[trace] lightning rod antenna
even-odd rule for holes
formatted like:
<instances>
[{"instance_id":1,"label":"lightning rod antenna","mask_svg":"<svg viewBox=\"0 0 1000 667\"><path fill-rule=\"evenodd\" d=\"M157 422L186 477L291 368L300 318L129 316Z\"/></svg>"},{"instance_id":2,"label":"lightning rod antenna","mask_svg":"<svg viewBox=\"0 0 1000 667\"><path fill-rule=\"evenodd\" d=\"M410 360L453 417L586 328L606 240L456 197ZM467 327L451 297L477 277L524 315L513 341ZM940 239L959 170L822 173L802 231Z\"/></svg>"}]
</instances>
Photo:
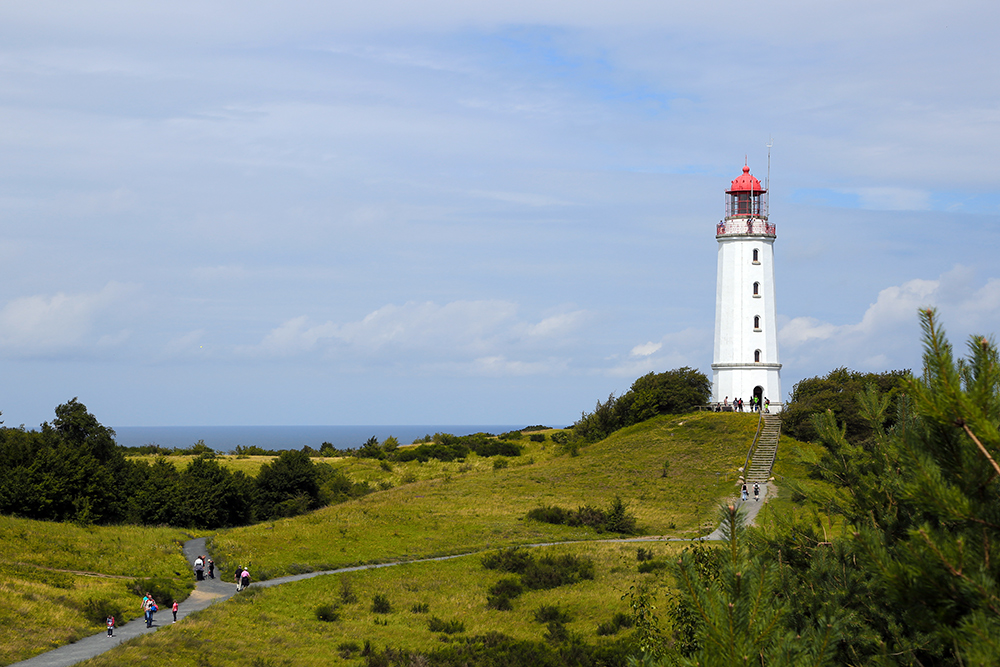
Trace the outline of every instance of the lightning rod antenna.
<instances>
[{"instance_id":1,"label":"lightning rod antenna","mask_svg":"<svg viewBox=\"0 0 1000 667\"><path fill-rule=\"evenodd\" d=\"M769 134L769 140L766 145L768 149L767 171L765 183L765 189L770 193L769 186L770 160L771 152L771 148L773 144L773 140Z\"/></svg>"}]
</instances>

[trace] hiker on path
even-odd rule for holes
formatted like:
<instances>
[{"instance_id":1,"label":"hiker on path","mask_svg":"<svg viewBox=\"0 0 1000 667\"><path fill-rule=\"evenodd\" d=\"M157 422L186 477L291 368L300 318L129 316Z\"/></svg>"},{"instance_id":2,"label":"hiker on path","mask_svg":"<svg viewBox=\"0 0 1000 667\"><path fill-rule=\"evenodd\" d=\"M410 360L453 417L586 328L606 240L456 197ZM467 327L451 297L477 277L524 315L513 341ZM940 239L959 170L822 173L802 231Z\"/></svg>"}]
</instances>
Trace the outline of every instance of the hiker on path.
<instances>
[{"instance_id":1,"label":"hiker on path","mask_svg":"<svg viewBox=\"0 0 1000 667\"><path fill-rule=\"evenodd\" d=\"M197 581L204 581L204 556L198 556L194 562L194 568L196 576Z\"/></svg>"},{"instance_id":2,"label":"hiker on path","mask_svg":"<svg viewBox=\"0 0 1000 667\"><path fill-rule=\"evenodd\" d=\"M765 413L769 413L769 399L765 397L764 400L764 411Z\"/></svg>"},{"instance_id":3,"label":"hiker on path","mask_svg":"<svg viewBox=\"0 0 1000 667\"><path fill-rule=\"evenodd\" d=\"M748 500L748 490L745 481L742 485L741 496L741 500L744 502Z\"/></svg>"},{"instance_id":4,"label":"hiker on path","mask_svg":"<svg viewBox=\"0 0 1000 667\"><path fill-rule=\"evenodd\" d=\"M245 567L241 574L241 586L243 590L249 587L250 581L250 575L247 569Z\"/></svg>"},{"instance_id":5,"label":"hiker on path","mask_svg":"<svg viewBox=\"0 0 1000 667\"><path fill-rule=\"evenodd\" d=\"M242 590L241 585L241 577L243 569L241 565L236 567L234 580L236 585L236 591L238 592Z\"/></svg>"},{"instance_id":6,"label":"hiker on path","mask_svg":"<svg viewBox=\"0 0 1000 667\"><path fill-rule=\"evenodd\" d=\"M107 632L107 637L113 637L113 633L115 625L115 620L113 615L109 615L106 620Z\"/></svg>"},{"instance_id":7,"label":"hiker on path","mask_svg":"<svg viewBox=\"0 0 1000 667\"><path fill-rule=\"evenodd\" d=\"M177 616L178 608L179 606L177 601L175 600L174 599L172 606L173 621L175 624L177 620Z\"/></svg>"},{"instance_id":8,"label":"hiker on path","mask_svg":"<svg viewBox=\"0 0 1000 667\"><path fill-rule=\"evenodd\" d=\"M214 571L215 567L214 560L210 558L209 557L208 561L208 565L209 577L214 580Z\"/></svg>"},{"instance_id":9,"label":"hiker on path","mask_svg":"<svg viewBox=\"0 0 1000 667\"><path fill-rule=\"evenodd\" d=\"M147 593L147 594L143 601L142 606L146 623L146 627L149 628L153 626L153 615L158 608L151 594Z\"/></svg>"},{"instance_id":10,"label":"hiker on path","mask_svg":"<svg viewBox=\"0 0 1000 667\"><path fill-rule=\"evenodd\" d=\"M755 482L753 486L753 490L755 501L759 501L759 484Z\"/></svg>"}]
</instances>

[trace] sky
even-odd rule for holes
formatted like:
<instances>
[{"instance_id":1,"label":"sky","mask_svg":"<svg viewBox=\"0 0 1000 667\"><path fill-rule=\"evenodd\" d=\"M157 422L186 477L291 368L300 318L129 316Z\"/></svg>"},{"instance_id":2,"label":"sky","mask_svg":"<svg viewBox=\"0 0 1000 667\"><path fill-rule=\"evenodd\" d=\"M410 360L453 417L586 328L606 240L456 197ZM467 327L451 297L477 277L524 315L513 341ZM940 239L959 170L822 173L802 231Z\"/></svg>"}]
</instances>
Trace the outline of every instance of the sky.
<instances>
[{"instance_id":1,"label":"sky","mask_svg":"<svg viewBox=\"0 0 1000 667\"><path fill-rule=\"evenodd\" d=\"M510 424L565 426L645 373L689 366L711 376L718 221L724 216L724 191L745 165L770 185L783 399L799 380L845 367L861 371L921 368L920 307L933 306L959 352L971 334L993 335L1000 327L1000 82L997 2L647 2L410 0L165 2L6 0L0 4L0 410L6 426L36 427L75 396L105 425Z\"/></svg>"}]
</instances>

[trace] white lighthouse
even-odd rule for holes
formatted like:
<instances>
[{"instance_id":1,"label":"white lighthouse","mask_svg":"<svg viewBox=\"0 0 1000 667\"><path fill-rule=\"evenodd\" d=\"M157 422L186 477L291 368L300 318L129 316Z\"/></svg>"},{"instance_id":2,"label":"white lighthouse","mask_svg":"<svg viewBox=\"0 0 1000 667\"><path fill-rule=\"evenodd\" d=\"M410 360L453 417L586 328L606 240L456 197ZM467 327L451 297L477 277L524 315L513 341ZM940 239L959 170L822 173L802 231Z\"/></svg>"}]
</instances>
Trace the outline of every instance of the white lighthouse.
<instances>
[{"instance_id":1,"label":"white lighthouse","mask_svg":"<svg viewBox=\"0 0 1000 667\"><path fill-rule=\"evenodd\" d=\"M713 373L713 402L721 403L739 398L749 407L751 396L756 395L761 402L767 397L772 412L781 410L782 401L775 315L776 311L773 260L773 245L776 237L775 225L769 223L767 215L767 193L758 179L751 175L749 166L744 166L742 175L733 180L726 194L726 217L717 225L716 234L718 246L717 286Z\"/></svg>"}]
</instances>

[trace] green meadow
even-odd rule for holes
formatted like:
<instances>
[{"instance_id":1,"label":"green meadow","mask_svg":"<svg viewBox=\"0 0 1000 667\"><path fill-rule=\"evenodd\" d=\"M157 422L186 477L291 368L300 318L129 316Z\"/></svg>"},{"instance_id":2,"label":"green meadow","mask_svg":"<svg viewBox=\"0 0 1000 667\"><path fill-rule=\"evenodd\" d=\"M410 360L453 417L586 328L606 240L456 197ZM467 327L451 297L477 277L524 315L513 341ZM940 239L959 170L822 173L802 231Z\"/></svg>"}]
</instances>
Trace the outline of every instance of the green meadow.
<instances>
[{"instance_id":1,"label":"green meadow","mask_svg":"<svg viewBox=\"0 0 1000 667\"><path fill-rule=\"evenodd\" d=\"M220 531L209 536L210 551L224 577L237 565L249 565L256 580L365 564L405 563L399 566L325 576L265 589L255 589L144 638L126 643L91 662L102 665L154 660L158 664L266 665L363 664L373 649L425 652L501 635L512 641L545 642L546 633L563 632L589 645L621 651L632 631L614 624L629 612L626 595L633 586L652 581L664 596L669 586L662 567L640 574L638 552L659 563L685 546L687 540L712 530L719 503L737 494L737 478L758 421L755 415L698 413L658 417L617 432L603 441L572 450L550 441L528 442L523 456L504 459L470 456L463 461L385 464L371 459L341 458L319 459L380 491L298 517ZM101 629L87 614L103 599L120 606L125 616L137 616L139 599L127 589L135 578L166 578L181 586L194 584L179 549L192 534L180 530L128 527L97 528L4 518L0 520L0 580L8 603L0 607L0 662L8 664ZM592 577L549 589L528 590L511 600L511 610L487 607L490 588L507 575L483 567L483 552L540 543L528 550L534 555L572 556L592 563ZM617 497L624 501L647 541L629 542L591 528L548 524L526 519L529 510L546 506L607 508ZM806 446L783 437L777 471L790 482L804 470L794 461L816 454ZM223 464L253 473L267 457L219 457ZM791 508L795 500L786 492L777 500ZM377 595L389 610L372 611ZM459 556L448 560L412 562L441 556ZM326 604L326 620L317 611ZM552 627L547 614L560 620Z\"/></svg>"},{"instance_id":2,"label":"green meadow","mask_svg":"<svg viewBox=\"0 0 1000 667\"><path fill-rule=\"evenodd\" d=\"M0 662L8 664L99 631L103 626L106 613L112 612L121 622L140 616L139 597L131 590L135 581L152 579L169 584L178 591L194 588L188 566L181 554L181 546L192 534L176 529L131 526L113 527L82 527L71 524L36 521L0 516L0 634Z\"/></svg>"}]
</instances>

